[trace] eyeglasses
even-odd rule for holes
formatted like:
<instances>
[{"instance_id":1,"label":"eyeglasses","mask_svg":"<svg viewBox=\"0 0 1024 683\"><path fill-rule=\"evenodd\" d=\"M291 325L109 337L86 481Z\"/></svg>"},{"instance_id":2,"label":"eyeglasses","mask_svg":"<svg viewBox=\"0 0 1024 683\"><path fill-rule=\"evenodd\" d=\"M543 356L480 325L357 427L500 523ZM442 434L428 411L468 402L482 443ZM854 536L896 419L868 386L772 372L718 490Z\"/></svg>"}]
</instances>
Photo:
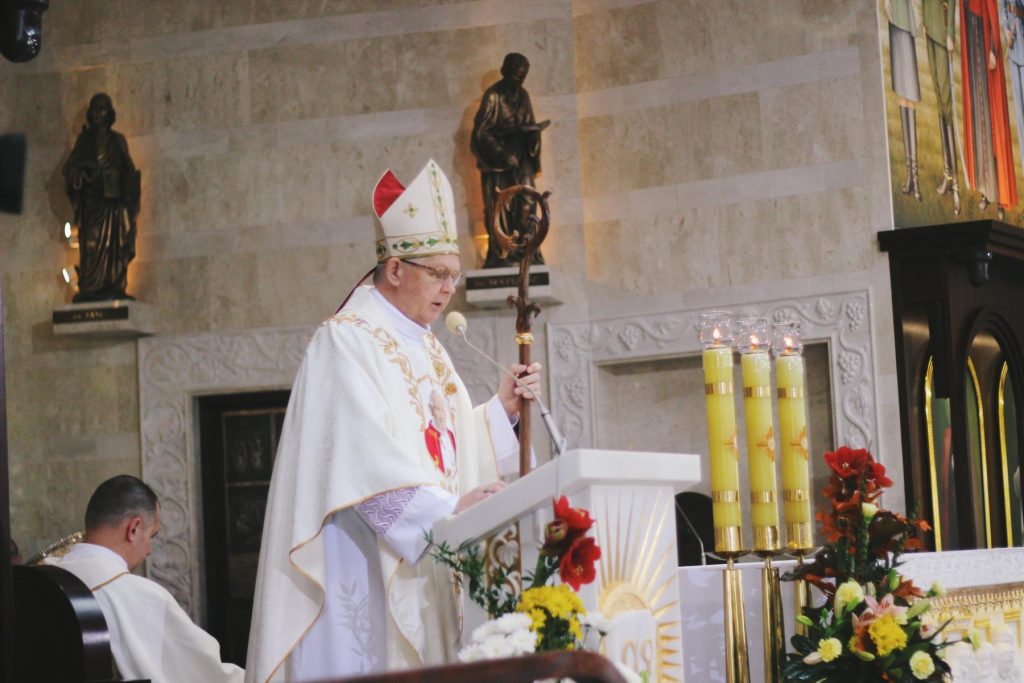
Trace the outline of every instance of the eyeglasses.
<instances>
[{"instance_id":1,"label":"eyeglasses","mask_svg":"<svg viewBox=\"0 0 1024 683\"><path fill-rule=\"evenodd\" d=\"M452 271L445 267L433 267L415 262L410 260L403 260L403 264L411 265L424 270L428 272L432 278L438 282L443 282L450 279L452 286L457 286L461 280L462 276L461 271Z\"/></svg>"}]
</instances>

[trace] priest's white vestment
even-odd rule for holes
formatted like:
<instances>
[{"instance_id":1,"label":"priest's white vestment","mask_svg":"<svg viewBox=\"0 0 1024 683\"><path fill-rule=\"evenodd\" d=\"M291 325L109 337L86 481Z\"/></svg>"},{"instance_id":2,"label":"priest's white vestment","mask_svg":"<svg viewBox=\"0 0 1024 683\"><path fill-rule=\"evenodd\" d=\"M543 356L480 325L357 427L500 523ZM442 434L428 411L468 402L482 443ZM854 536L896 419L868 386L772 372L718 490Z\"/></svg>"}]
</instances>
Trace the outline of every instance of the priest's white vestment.
<instances>
[{"instance_id":1,"label":"priest's white vestment","mask_svg":"<svg viewBox=\"0 0 1024 683\"><path fill-rule=\"evenodd\" d=\"M518 441L497 397L475 409L447 354L430 330L406 317L373 287L361 286L338 314L324 322L313 336L293 386L271 482L262 543L247 664L247 681L299 681L419 666L442 661L446 635L441 632L439 611L455 609L450 585L436 585L432 559L421 560L426 546L424 535L437 520L451 513L460 495L517 467ZM439 459L427 448L432 402L439 401L456 446Z\"/></svg>"},{"instance_id":2,"label":"priest's white vestment","mask_svg":"<svg viewBox=\"0 0 1024 683\"><path fill-rule=\"evenodd\" d=\"M131 574L123 557L106 547L80 542L73 546L64 557L45 560L74 574L92 591L100 605L110 634L111 650L119 672L124 679L149 679L156 683L181 683L185 681L240 683L244 676L243 670L233 664L221 663L219 642L195 624L168 591L152 580Z\"/></svg>"}]
</instances>

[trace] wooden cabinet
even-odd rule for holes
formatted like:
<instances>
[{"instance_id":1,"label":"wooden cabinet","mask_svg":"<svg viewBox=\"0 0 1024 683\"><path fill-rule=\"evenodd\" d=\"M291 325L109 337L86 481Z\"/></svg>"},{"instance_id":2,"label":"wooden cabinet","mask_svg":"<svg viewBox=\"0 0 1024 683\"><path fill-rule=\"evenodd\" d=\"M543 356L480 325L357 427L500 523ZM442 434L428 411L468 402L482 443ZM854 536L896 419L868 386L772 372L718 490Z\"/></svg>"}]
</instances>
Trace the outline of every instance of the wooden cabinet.
<instances>
[{"instance_id":1,"label":"wooden cabinet","mask_svg":"<svg viewBox=\"0 0 1024 683\"><path fill-rule=\"evenodd\" d=\"M994 221L979 221L879 232L880 249L889 253L901 414L904 475L908 508L918 503L925 517L933 522L935 549L980 548L1022 545L1021 482L1022 373L1024 360L1024 230Z\"/></svg>"}]
</instances>

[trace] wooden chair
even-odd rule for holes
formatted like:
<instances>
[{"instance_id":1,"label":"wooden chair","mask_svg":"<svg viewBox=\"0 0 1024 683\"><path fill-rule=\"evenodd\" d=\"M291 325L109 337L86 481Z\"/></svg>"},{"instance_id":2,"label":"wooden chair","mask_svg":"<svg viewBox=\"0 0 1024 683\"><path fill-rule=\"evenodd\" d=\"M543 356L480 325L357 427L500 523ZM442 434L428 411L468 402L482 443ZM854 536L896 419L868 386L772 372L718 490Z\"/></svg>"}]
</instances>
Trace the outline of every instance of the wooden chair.
<instances>
[{"instance_id":1,"label":"wooden chair","mask_svg":"<svg viewBox=\"0 0 1024 683\"><path fill-rule=\"evenodd\" d=\"M71 682L104 682L113 680L114 666L107 627L101 608L88 587L72 574L56 566L23 566L13 566L14 625L14 646L12 654L14 681L55 680Z\"/></svg>"}]
</instances>

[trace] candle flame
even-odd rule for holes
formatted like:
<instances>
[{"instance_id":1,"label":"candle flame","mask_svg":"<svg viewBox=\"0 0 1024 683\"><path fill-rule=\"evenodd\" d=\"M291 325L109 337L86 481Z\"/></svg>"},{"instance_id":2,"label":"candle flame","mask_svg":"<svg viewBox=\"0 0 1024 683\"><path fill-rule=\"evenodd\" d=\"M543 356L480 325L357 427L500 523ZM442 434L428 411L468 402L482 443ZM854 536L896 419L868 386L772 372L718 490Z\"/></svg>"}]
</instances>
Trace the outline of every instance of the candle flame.
<instances>
[{"instance_id":1,"label":"candle flame","mask_svg":"<svg viewBox=\"0 0 1024 683\"><path fill-rule=\"evenodd\" d=\"M787 351L791 351L794 345L794 341L792 337L788 336L784 336L784 341Z\"/></svg>"},{"instance_id":2,"label":"candle flame","mask_svg":"<svg viewBox=\"0 0 1024 683\"><path fill-rule=\"evenodd\" d=\"M712 336L715 341L717 341L721 339L721 333L719 329L720 328L715 327L712 332Z\"/></svg>"},{"instance_id":3,"label":"candle flame","mask_svg":"<svg viewBox=\"0 0 1024 683\"><path fill-rule=\"evenodd\" d=\"M755 347L759 346L760 342L759 338L756 334L752 334L750 337L750 342L753 347Z\"/></svg>"}]
</instances>

